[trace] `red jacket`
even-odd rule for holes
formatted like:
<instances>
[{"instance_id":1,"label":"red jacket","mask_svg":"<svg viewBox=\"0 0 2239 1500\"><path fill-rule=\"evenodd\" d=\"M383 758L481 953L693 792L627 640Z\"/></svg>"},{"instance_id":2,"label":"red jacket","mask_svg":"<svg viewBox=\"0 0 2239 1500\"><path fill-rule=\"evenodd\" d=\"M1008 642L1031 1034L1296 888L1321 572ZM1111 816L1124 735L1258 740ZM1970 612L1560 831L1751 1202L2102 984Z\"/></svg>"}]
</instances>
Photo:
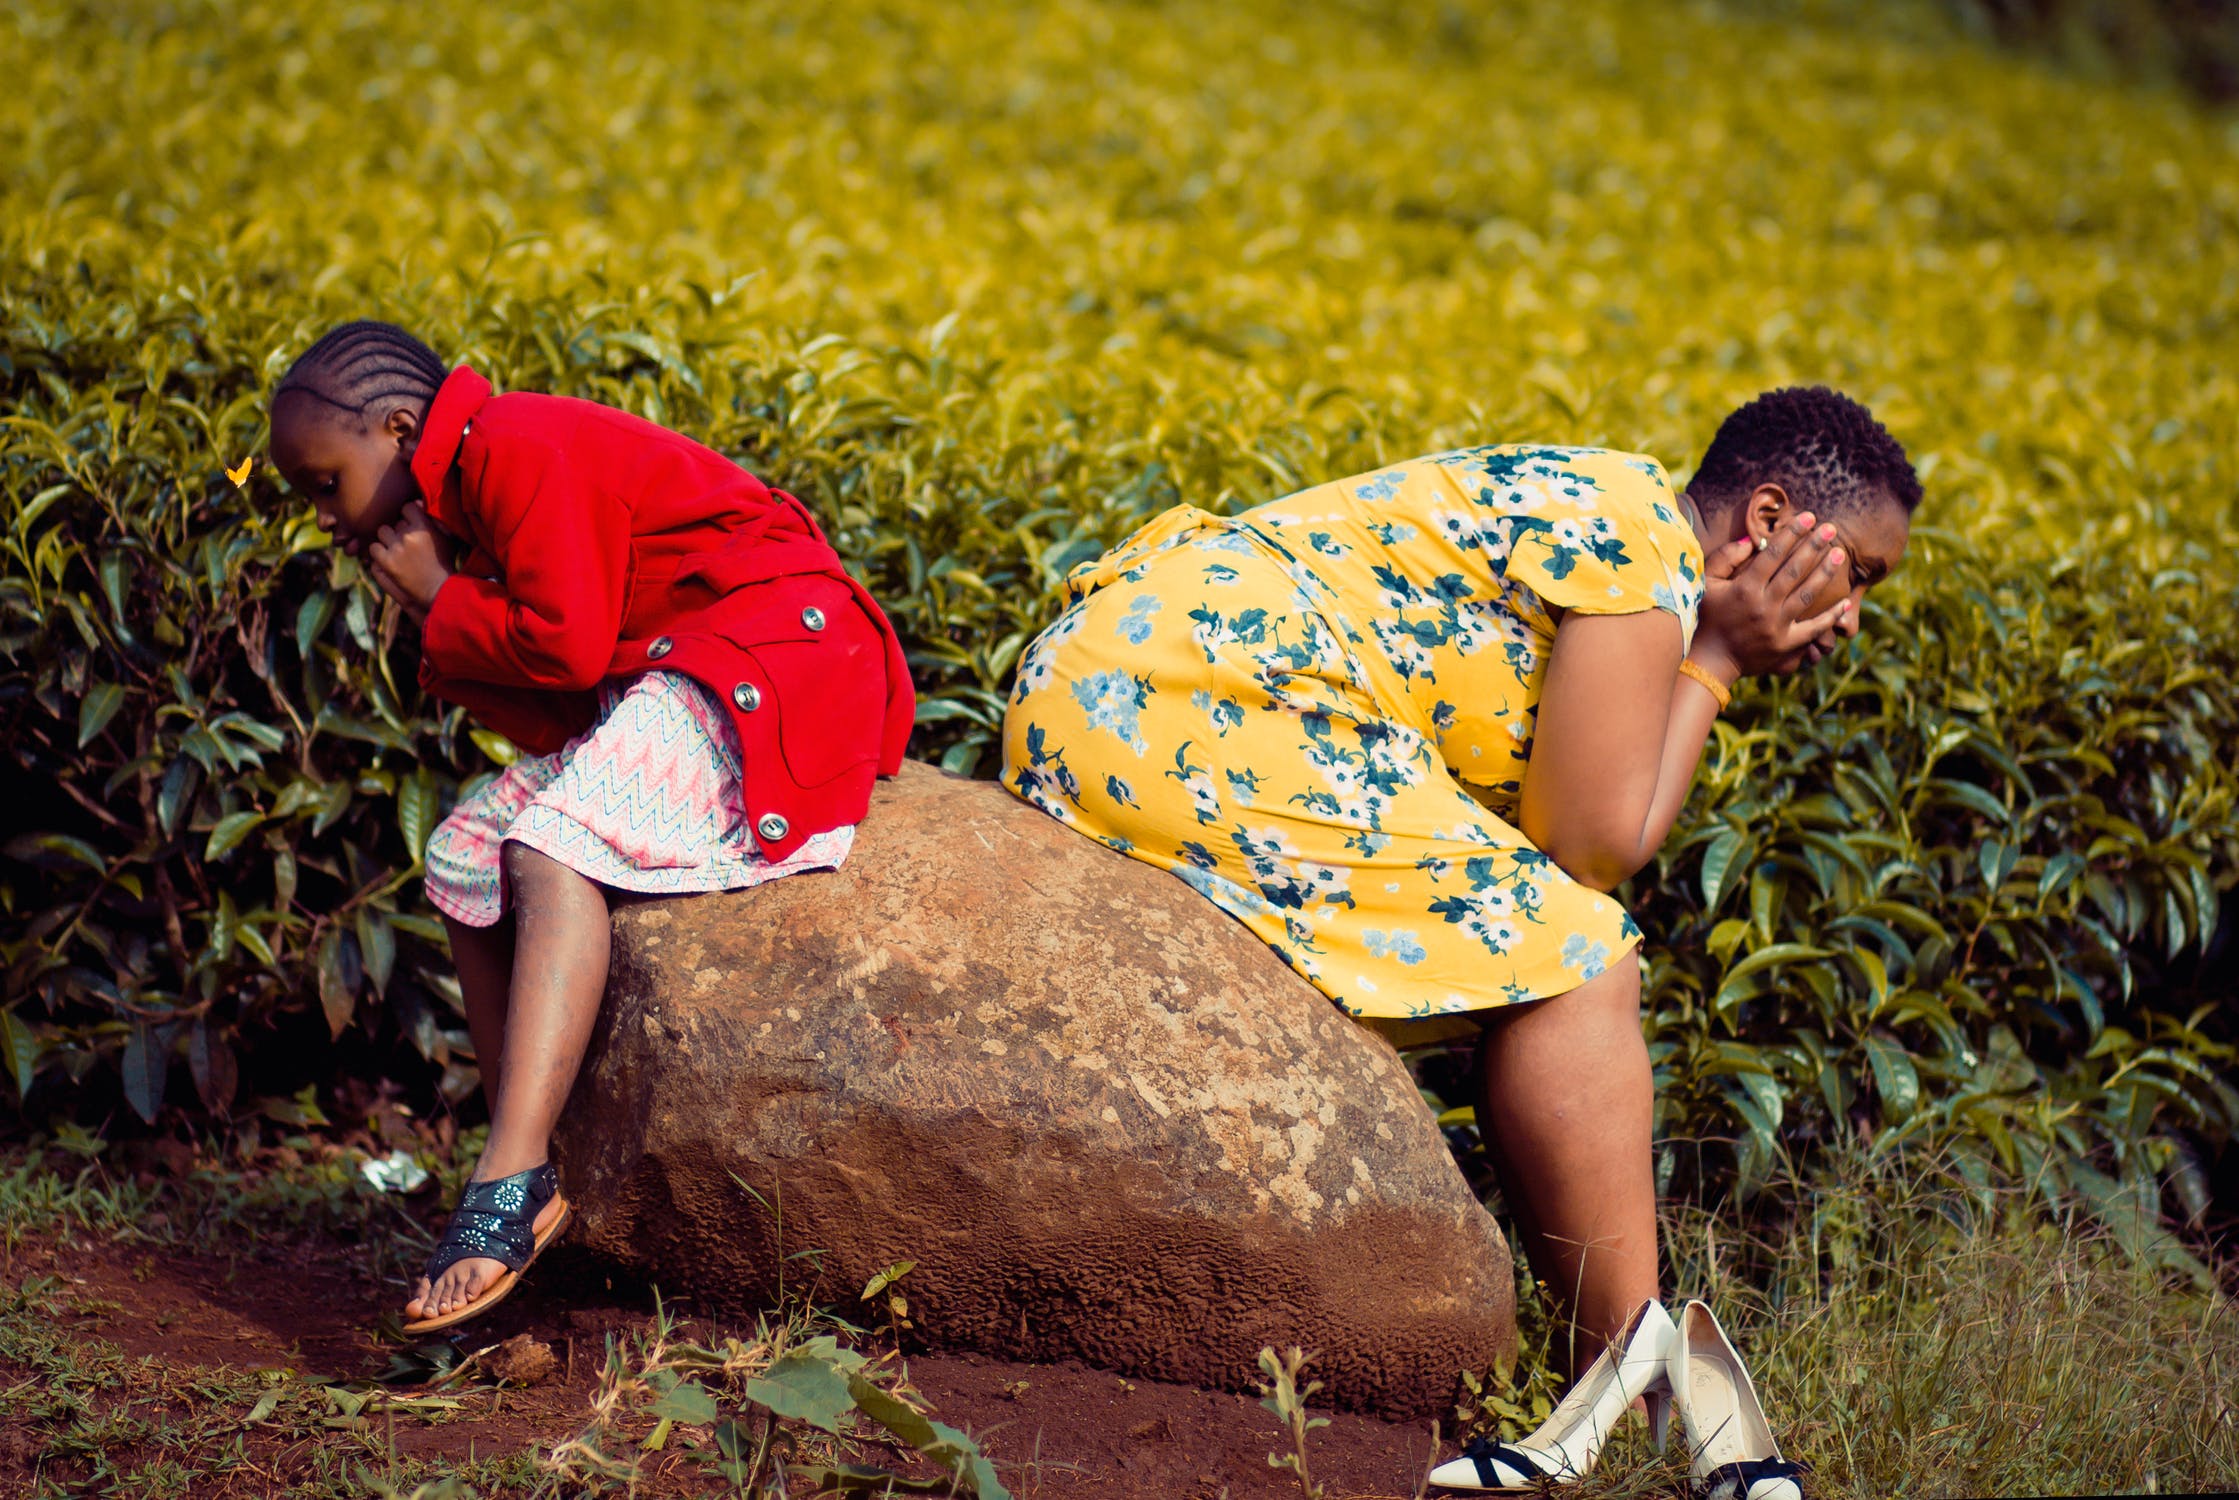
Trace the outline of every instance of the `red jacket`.
<instances>
[{"instance_id":1,"label":"red jacket","mask_svg":"<svg viewBox=\"0 0 2239 1500\"><path fill-rule=\"evenodd\" d=\"M773 859L788 854L810 835L862 819L876 776L896 773L915 715L904 654L883 611L848 573L804 506L703 445L632 415L588 401L524 393L494 397L485 379L463 365L450 373L427 412L410 468L433 522L468 548L435 597L424 624L420 680L426 691L460 704L529 753L550 753L595 722L599 684L661 668L697 679L728 707L740 741L747 812L759 845Z\"/></svg>"}]
</instances>

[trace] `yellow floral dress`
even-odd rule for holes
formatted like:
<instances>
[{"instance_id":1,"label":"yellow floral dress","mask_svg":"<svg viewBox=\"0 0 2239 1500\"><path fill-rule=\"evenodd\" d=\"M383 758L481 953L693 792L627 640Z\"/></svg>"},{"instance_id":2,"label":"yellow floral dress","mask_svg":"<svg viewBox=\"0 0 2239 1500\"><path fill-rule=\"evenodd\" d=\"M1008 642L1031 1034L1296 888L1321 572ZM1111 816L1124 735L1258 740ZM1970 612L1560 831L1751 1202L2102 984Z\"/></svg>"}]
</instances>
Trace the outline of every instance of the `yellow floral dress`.
<instances>
[{"instance_id":1,"label":"yellow floral dress","mask_svg":"<svg viewBox=\"0 0 2239 1500\"><path fill-rule=\"evenodd\" d=\"M1609 450L1501 446L1446 453L1327 483L1226 519L1186 506L1168 511L1068 579L1069 607L1024 653L1005 722L1005 786L1098 841L1174 873L1245 924L1346 1011L1403 1038L1440 1029L1404 1024L1559 994L1596 975L1638 943L1639 929L1615 899L1575 883L1514 826L1539 694L1559 612L1669 611L1690 640L1702 591L1701 551L1658 463Z\"/></svg>"}]
</instances>

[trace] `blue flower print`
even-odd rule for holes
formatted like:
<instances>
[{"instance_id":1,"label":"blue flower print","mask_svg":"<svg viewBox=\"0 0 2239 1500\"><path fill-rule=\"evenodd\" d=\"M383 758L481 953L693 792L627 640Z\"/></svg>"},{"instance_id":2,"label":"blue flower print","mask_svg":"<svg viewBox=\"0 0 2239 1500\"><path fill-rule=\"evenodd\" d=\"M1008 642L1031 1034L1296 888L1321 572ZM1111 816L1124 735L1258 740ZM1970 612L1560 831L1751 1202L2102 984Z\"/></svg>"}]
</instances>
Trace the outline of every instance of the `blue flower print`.
<instances>
[{"instance_id":1,"label":"blue flower print","mask_svg":"<svg viewBox=\"0 0 2239 1500\"><path fill-rule=\"evenodd\" d=\"M1174 755L1175 769L1161 773L1167 778L1175 780L1183 786L1191 799L1194 816L1199 823L1209 825L1215 822L1220 810L1218 795L1207 768L1192 765L1187 756L1192 741L1184 741Z\"/></svg>"},{"instance_id":2,"label":"blue flower print","mask_svg":"<svg viewBox=\"0 0 2239 1500\"><path fill-rule=\"evenodd\" d=\"M1264 607L1247 608L1227 618L1208 606L1201 606L1190 611L1189 618L1197 623L1192 633L1209 663L1217 661L1219 648L1232 644L1254 646L1266 643L1270 612Z\"/></svg>"},{"instance_id":3,"label":"blue flower print","mask_svg":"<svg viewBox=\"0 0 2239 1500\"><path fill-rule=\"evenodd\" d=\"M1372 476L1365 482L1355 488L1356 498L1375 502L1387 501L1397 495L1404 485L1404 475L1398 472L1388 472Z\"/></svg>"},{"instance_id":4,"label":"blue flower print","mask_svg":"<svg viewBox=\"0 0 2239 1500\"><path fill-rule=\"evenodd\" d=\"M1107 774L1105 788L1107 795L1114 803L1129 807L1140 807L1131 788L1127 782L1115 774Z\"/></svg>"},{"instance_id":5,"label":"blue flower print","mask_svg":"<svg viewBox=\"0 0 2239 1500\"><path fill-rule=\"evenodd\" d=\"M1135 596L1115 631L1133 645L1140 646L1149 641L1154 629L1151 617L1163 609L1163 601L1153 594Z\"/></svg>"},{"instance_id":6,"label":"blue flower print","mask_svg":"<svg viewBox=\"0 0 2239 1500\"><path fill-rule=\"evenodd\" d=\"M1090 726L1111 732L1139 756L1146 754L1150 747L1139 731L1140 713L1153 691L1147 678L1135 678L1117 669L1092 674L1070 685L1072 696L1085 712Z\"/></svg>"},{"instance_id":7,"label":"blue flower print","mask_svg":"<svg viewBox=\"0 0 2239 1500\"><path fill-rule=\"evenodd\" d=\"M1393 957L1403 965L1419 965L1428 955L1414 931L1395 929L1389 932L1373 928L1365 930L1363 935L1367 948L1373 957Z\"/></svg>"},{"instance_id":8,"label":"blue flower print","mask_svg":"<svg viewBox=\"0 0 2239 1500\"><path fill-rule=\"evenodd\" d=\"M1232 799L1239 806L1251 806L1259 789L1261 779L1257 773L1248 769L1240 771L1231 770L1222 772L1228 784Z\"/></svg>"},{"instance_id":9,"label":"blue flower print","mask_svg":"<svg viewBox=\"0 0 2239 1500\"><path fill-rule=\"evenodd\" d=\"M1273 915L1277 908L1268 900L1216 871L1190 864L1173 867L1171 873L1198 891L1223 909L1236 916Z\"/></svg>"},{"instance_id":10,"label":"blue flower print","mask_svg":"<svg viewBox=\"0 0 2239 1500\"><path fill-rule=\"evenodd\" d=\"M1078 804L1080 787L1077 777L1065 764L1062 750L1049 745L1045 726L1033 725L1025 738L1030 761L1018 771L1019 791L1029 802L1065 822L1073 822L1073 806Z\"/></svg>"},{"instance_id":11,"label":"blue flower print","mask_svg":"<svg viewBox=\"0 0 2239 1500\"><path fill-rule=\"evenodd\" d=\"M1583 979L1591 980L1606 971L1611 951L1606 943L1592 942L1583 934L1573 932L1567 936L1562 950L1561 959L1565 967L1578 971Z\"/></svg>"}]
</instances>

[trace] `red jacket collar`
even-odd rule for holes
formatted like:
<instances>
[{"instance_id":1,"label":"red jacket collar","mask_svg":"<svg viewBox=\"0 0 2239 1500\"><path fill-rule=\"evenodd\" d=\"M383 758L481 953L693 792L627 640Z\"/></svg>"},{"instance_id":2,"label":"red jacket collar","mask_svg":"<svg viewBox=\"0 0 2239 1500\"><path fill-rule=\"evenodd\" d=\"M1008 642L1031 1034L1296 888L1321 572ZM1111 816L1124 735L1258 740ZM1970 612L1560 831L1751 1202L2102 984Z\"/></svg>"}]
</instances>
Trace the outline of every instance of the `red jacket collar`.
<instances>
[{"instance_id":1,"label":"red jacket collar","mask_svg":"<svg viewBox=\"0 0 2239 1500\"><path fill-rule=\"evenodd\" d=\"M453 369L437 392L421 424L419 437L409 468L432 520L454 535L472 538L463 516L451 514L445 498L445 480L455 462L469 423L493 394L492 385L471 368L463 364Z\"/></svg>"}]
</instances>

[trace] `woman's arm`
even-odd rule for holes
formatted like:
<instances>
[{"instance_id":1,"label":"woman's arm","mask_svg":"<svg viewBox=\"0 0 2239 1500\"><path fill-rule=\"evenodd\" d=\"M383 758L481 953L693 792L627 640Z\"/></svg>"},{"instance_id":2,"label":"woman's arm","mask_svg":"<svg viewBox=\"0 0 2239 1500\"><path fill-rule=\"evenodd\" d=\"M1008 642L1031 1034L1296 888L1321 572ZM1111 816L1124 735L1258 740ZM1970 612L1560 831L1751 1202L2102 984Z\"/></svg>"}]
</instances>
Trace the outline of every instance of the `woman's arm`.
<instances>
[{"instance_id":1,"label":"woman's arm","mask_svg":"<svg viewBox=\"0 0 2239 1500\"><path fill-rule=\"evenodd\" d=\"M1519 826L1529 840L1580 883L1606 892L1645 865L1664 841L1684 802L1719 704L1708 688L1679 672L1682 636L1678 618L1661 610L1610 616L1568 614L1559 625L1542 689L1533 743L1522 789ZM1849 603L1845 597L1817 616L1807 613L1836 583L1841 557L1813 532L1809 515L1781 531L1767 552L1751 554L1746 539L1713 559L1703 615L1691 653L1697 665L1729 686L1741 676L1763 670L1831 627Z\"/></svg>"},{"instance_id":2,"label":"woman's arm","mask_svg":"<svg viewBox=\"0 0 2239 1500\"><path fill-rule=\"evenodd\" d=\"M1559 627L1540 698L1533 744L1522 789L1519 826L1529 840L1581 883L1606 892L1640 868L1661 844L1691 779L1717 705L1707 690L1678 673L1683 633L1678 618L1661 610L1610 616L1568 615Z\"/></svg>"}]
</instances>

